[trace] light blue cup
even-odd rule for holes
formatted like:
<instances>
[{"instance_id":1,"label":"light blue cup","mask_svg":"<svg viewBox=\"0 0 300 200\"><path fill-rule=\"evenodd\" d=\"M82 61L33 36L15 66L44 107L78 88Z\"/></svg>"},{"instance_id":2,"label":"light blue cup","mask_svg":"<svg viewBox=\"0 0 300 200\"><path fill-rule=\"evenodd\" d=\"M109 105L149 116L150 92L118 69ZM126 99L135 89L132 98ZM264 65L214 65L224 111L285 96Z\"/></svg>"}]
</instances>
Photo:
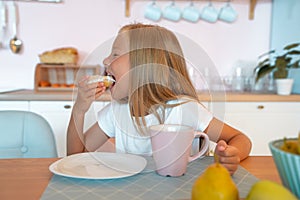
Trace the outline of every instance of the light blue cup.
<instances>
[{"instance_id":1,"label":"light blue cup","mask_svg":"<svg viewBox=\"0 0 300 200\"><path fill-rule=\"evenodd\" d=\"M218 19L219 12L218 11L212 4L213 3L209 3L209 5L203 8L201 14L201 19L208 22L213 23L215 23Z\"/></svg>"},{"instance_id":2,"label":"light blue cup","mask_svg":"<svg viewBox=\"0 0 300 200\"><path fill-rule=\"evenodd\" d=\"M147 6L144 12L144 17L150 20L155 21L159 21L161 19L162 13L162 12L159 6L157 6L155 2L153 2Z\"/></svg>"},{"instance_id":3,"label":"light blue cup","mask_svg":"<svg viewBox=\"0 0 300 200\"><path fill-rule=\"evenodd\" d=\"M190 22L194 22L194 23L198 21L200 17L200 11L192 4L189 6L185 7L182 13L182 18Z\"/></svg>"},{"instance_id":4,"label":"light blue cup","mask_svg":"<svg viewBox=\"0 0 300 200\"><path fill-rule=\"evenodd\" d=\"M181 10L180 8L176 6L174 2L172 2L171 5L168 6L164 9L163 13L163 17L166 19L173 21L179 21L181 18Z\"/></svg>"},{"instance_id":5,"label":"light blue cup","mask_svg":"<svg viewBox=\"0 0 300 200\"><path fill-rule=\"evenodd\" d=\"M235 21L237 19L238 15L236 11L231 7L229 3L228 2L225 6L220 9L219 18L218 16L219 20L221 20L225 22L231 23Z\"/></svg>"}]
</instances>

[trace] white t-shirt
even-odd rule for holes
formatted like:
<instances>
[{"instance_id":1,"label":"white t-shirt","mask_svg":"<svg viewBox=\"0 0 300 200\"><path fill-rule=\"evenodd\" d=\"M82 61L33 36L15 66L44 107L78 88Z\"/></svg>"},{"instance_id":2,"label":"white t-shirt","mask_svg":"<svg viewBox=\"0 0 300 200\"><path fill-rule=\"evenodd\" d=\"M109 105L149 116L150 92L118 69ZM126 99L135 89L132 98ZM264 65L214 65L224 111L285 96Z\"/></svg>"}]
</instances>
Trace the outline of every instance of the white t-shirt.
<instances>
[{"instance_id":1,"label":"white t-shirt","mask_svg":"<svg viewBox=\"0 0 300 200\"><path fill-rule=\"evenodd\" d=\"M115 101L113 101L106 106L100 111L98 113L98 123L100 128L110 137L115 137L116 152L130 153L134 154L147 155L152 155L151 141L149 136L140 135L137 129L133 123L132 118L130 115L130 112L128 103L121 104ZM200 131L204 131L207 127L212 119L212 114L201 104L193 100L182 98L183 99L169 101L168 104L175 104L179 102L187 102L178 106L171 108L166 109L166 115L165 124L178 124L187 125L192 127L196 130ZM147 126L159 124L157 118L153 115L149 115L145 117Z\"/></svg>"}]
</instances>

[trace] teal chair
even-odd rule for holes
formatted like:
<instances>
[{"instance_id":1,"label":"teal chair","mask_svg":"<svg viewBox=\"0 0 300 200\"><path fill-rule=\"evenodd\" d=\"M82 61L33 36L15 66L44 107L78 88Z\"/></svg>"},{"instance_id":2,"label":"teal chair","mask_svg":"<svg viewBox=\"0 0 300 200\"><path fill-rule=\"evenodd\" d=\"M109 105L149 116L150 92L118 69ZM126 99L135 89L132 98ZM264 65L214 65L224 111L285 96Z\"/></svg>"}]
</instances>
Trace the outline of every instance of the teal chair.
<instances>
[{"instance_id":1,"label":"teal chair","mask_svg":"<svg viewBox=\"0 0 300 200\"><path fill-rule=\"evenodd\" d=\"M26 111L0 111L0 158L38 158L57 157L57 153L56 144L52 128L46 120L41 116L35 113Z\"/></svg>"}]
</instances>

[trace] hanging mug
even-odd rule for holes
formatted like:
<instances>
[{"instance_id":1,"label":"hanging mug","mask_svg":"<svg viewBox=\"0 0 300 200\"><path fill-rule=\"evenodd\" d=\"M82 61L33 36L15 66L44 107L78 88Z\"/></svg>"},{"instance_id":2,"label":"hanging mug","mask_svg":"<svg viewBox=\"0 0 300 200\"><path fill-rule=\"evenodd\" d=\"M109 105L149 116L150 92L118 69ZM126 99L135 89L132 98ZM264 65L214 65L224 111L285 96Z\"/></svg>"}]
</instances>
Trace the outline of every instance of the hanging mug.
<instances>
[{"instance_id":1,"label":"hanging mug","mask_svg":"<svg viewBox=\"0 0 300 200\"><path fill-rule=\"evenodd\" d=\"M193 22L194 22L194 23L198 21L200 16L200 12L193 4L193 2L191 2L191 4L189 6L185 7L182 13L182 18L188 21Z\"/></svg>"},{"instance_id":2,"label":"hanging mug","mask_svg":"<svg viewBox=\"0 0 300 200\"><path fill-rule=\"evenodd\" d=\"M179 21L181 17L181 9L175 5L174 0L170 5L165 8L163 12L163 17L166 19L173 21Z\"/></svg>"},{"instance_id":3,"label":"hanging mug","mask_svg":"<svg viewBox=\"0 0 300 200\"><path fill-rule=\"evenodd\" d=\"M144 17L153 21L159 21L161 18L162 12L159 6L156 5L155 1L152 2L152 3L147 6L144 13Z\"/></svg>"},{"instance_id":4,"label":"hanging mug","mask_svg":"<svg viewBox=\"0 0 300 200\"><path fill-rule=\"evenodd\" d=\"M227 2L225 6L220 9L219 17L218 18L223 21L226 22L231 23L235 21L237 19L238 15L236 11L232 8L229 2Z\"/></svg>"},{"instance_id":5,"label":"hanging mug","mask_svg":"<svg viewBox=\"0 0 300 200\"><path fill-rule=\"evenodd\" d=\"M201 14L201 19L208 22L213 23L215 23L218 19L218 10L213 6L211 2L210 1L209 5L203 8Z\"/></svg>"}]
</instances>

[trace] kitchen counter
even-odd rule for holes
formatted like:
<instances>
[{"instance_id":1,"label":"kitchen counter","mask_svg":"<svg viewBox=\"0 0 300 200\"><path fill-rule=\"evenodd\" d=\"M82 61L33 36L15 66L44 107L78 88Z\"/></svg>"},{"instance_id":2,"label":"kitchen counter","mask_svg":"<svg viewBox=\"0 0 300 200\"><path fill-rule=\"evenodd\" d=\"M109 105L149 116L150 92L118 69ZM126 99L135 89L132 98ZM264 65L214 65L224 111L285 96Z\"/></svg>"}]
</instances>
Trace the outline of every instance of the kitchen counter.
<instances>
[{"instance_id":1,"label":"kitchen counter","mask_svg":"<svg viewBox=\"0 0 300 200\"><path fill-rule=\"evenodd\" d=\"M11 92L4 93L0 93L0 101L72 101L76 96L75 92L63 92L61 91L57 92L49 91L37 92L33 90L20 90ZM106 93L100 97L99 101L110 101L111 97L109 93Z\"/></svg>"},{"instance_id":2,"label":"kitchen counter","mask_svg":"<svg viewBox=\"0 0 300 200\"><path fill-rule=\"evenodd\" d=\"M295 94L284 96L273 94L251 93L220 93L216 92L212 94L205 92L199 92L199 97L201 101L207 101L205 102L216 101L239 102L300 102L300 95ZM72 92L55 92L51 91L47 92L36 92L33 90L18 90L20 91L15 91L3 93L0 93L0 101L59 101L71 101L75 98L75 94ZM111 97L108 92L100 97L99 101L110 101Z\"/></svg>"}]
</instances>

